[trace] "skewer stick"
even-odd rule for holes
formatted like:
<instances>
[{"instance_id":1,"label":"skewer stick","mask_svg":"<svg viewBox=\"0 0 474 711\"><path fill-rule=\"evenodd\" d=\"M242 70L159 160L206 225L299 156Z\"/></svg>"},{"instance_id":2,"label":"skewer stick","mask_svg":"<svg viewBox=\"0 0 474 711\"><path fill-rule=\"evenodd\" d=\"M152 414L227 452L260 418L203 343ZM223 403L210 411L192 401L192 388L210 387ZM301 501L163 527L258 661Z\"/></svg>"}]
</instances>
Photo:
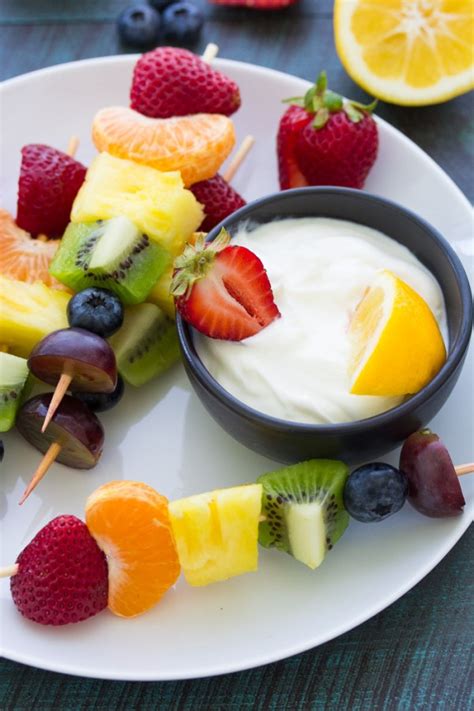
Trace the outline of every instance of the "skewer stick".
<instances>
[{"instance_id":1,"label":"skewer stick","mask_svg":"<svg viewBox=\"0 0 474 711\"><path fill-rule=\"evenodd\" d=\"M62 445L57 442L53 442L45 454L19 502L21 506L27 498L44 476L61 451Z\"/></svg>"},{"instance_id":2,"label":"skewer stick","mask_svg":"<svg viewBox=\"0 0 474 711\"><path fill-rule=\"evenodd\" d=\"M461 465L455 467L455 470L458 477L461 476L471 473L474 473L474 462L473 462Z\"/></svg>"},{"instance_id":3,"label":"skewer stick","mask_svg":"<svg viewBox=\"0 0 474 711\"><path fill-rule=\"evenodd\" d=\"M247 135L242 142L239 148L235 154L229 166L223 176L226 181L230 183L255 142L255 138L251 135Z\"/></svg>"},{"instance_id":4,"label":"skewer stick","mask_svg":"<svg viewBox=\"0 0 474 711\"><path fill-rule=\"evenodd\" d=\"M57 384L52 398L41 430L43 434L54 415L69 387L73 378L73 375L67 372L63 372Z\"/></svg>"},{"instance_id":5,"label":"skewer stick","mask_svg":"<svg viewBox=\"0 0 474 711\"><path fill-rule=\"evenodd\" d=\"M79 139L76 135L72 135L69 140L66 152L70 157L74 157L77 151L79 144Z\"/></svg>"},{"instance_id":6,"label":"skewer stick","mask_svg":"<svg viewBox=\"0 0 474 711\"><path fill-rule=\"evenodd\" d=\"M217 55L219 51L219 46L214 43L209 43L205 49L204 53L202 55L201 59L210 65Z\"/></svg>"},{"instance_id":7,"label":"skewer stick","mask_svg":"<svg viewBox=\"0 0 474 711\"><path fill-rule=\"evenodd\" d=\"M0 568L0 578L11 577L12 577L17 574L19 568L18 564L11 564L13 565L6 566L2 568Z\"/></svg>"}]
</instances>

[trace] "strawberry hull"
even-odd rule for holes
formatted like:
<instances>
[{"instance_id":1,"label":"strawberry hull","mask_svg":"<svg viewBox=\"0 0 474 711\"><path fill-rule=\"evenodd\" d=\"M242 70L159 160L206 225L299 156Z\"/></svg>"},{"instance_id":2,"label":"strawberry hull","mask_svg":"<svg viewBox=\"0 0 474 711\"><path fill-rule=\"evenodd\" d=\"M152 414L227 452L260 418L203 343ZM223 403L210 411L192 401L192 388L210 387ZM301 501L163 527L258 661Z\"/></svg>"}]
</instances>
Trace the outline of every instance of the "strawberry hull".
<instances>
[{"instance_id":1,"label":"strawberry hull","mask_svg":"<svg viewBox=\"0 0 474 711\"><path fill-rule=\"evenodd\" d=\"M341 459L348 463L374 459L395 448L412 433L431 420L447 400L461 372L471 334L472 316L472 297L464 269L450 246L437 231L420 218L396 204L376 196L346 188L312 187L278 193L252 203L225 220L223 225L232 233L236 233L240 222L247 220L263 223L277 218L321 216L358 222L383 232L414 252L437 279L442 289L447 308L450 348L446 362L436 377L417 394L391 410L364 420L332 425L316 425L292 422L265 415L249 407L231 395L212 377L203 364L196 348L193 329L177 314L177 328L185 369L192 385L209 414L234 438L252 450L278 461L292 463L311 458ZM216 237L217 230L209 234L210 241ZM292 367L290 353L287 367Z\"/></svg>"}]
</instances>

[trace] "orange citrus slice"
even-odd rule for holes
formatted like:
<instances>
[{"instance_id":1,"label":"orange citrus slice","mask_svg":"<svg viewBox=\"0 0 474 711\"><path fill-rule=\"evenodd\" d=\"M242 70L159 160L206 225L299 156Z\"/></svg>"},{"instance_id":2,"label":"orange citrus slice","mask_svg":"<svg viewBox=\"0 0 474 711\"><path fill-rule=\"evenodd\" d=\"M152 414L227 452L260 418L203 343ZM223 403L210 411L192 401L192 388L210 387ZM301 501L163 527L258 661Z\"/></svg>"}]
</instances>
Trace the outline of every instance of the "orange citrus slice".
<instances>
[{"instance_id":1,"label":"orange citrus slice","mask_svg":"<svg viewBox=\"0 0 474 711\"><path fill-rule=\"evenodd\" d=\"M167 500L148 485L139 482L123 480L110 482L98 488L86 501L86 523L91 534L107 557L109 569L109 609L118 616L129 617L139 615L154 606L179 577L180 566L172 533Z\"/></svg>"},{"instance_id":2,"label":"orange citrus slice","mask_svg":"<svg viewBox=\"0 0 474 711\"><path fill-rule=\"evenodd\" d=\"M30 283L40 281L47 286L66 291L70 291L49 273L49 265L59 245L59 240L45 240L40 237L33 240L30 234L17 226L13 218L7 211L0 209L0 274L15 280Z\"/></svg>"},{"instance_id":3,"label":"orange citrus slice","mask_svg":"<svg viewBox=\"0 0 474 711\"><path fill-rule=\"evenodd\" d=\"M336 46L340 58L350 76L368 92L386 101L402 105L419 105L439 103L470 90L474 85L474 4L472 0L357 0L336 0L335 6L334 23Z\"/></svg>"},{"instance_id":4,"label":"orange citrus slice","mask_svg":"<svg viewBox=\"0 0 474 711\"><path fill-rule=\"evenodd\" d=\"M358 306L350 323L349 334L352 350L350 369L351 375L351 393L359 395L400 396L416 393L428 383L439 371L446 359L446 349L437 321L426 301L413 289L394 274L387 270L378 275Z\"/></svg>"},{"instance_id":5,"label":"orange citrus slice","mask_svg":"<svg viewBox=\"0 0 474 711\"><path fill-rule=\"evenodd\" d=\"M123 107L112 107L103 109L97 113L93 121L92 134L93 141L98 151L105 151L117 157L149 165L161 171L180 170L184 182L187 186L214 176L235 145L235 133L233 123L228 117L218 114L199 114L162 119L149 118L131 109Z\"/></svg>"}]
</instances>

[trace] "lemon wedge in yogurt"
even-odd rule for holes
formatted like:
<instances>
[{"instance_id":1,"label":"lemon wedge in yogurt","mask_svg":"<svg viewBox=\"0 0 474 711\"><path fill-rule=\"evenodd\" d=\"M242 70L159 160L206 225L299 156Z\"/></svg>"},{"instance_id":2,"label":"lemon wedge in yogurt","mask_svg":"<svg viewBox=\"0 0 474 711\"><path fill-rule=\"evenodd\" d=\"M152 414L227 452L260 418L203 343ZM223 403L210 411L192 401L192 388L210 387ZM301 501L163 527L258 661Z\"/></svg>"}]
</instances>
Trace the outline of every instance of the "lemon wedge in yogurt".
<instances>
[{"instance_id":1,"label":"lemon wedge in yogurt","mask_svg":"<svg viewBox=\"0 0 474 711\"><path fill-rule=\"evenodd\" d=\"M359 304L350 322L349 335L351 346L351 359L350 366L351 382L350 393L360 395L385 396L402 396L416 393L428 383L439 371L446 359L446 348L436 318L425 300L407 284L390 271L384 270L378 274Z\"/></svg>"}]
</instances>

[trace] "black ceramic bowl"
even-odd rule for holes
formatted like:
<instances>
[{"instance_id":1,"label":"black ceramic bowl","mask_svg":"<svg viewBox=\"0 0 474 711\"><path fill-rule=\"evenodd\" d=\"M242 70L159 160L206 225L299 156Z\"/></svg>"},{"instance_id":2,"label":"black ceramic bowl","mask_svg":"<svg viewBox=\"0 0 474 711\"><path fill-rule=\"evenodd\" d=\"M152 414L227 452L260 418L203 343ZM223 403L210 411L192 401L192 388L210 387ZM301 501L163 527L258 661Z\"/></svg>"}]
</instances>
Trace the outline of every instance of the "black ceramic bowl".
<instances>
[{"instance_id":1,"label":"black ceramic bowl","mask_svg":"<svg viewBox=\"0 0 474 711\"><path fill-rule=\"evenodd\" d=\"M232 215L208 235L213 240L223 224L233 235L242 221L265 223L278 218L322 216L348 220L377 229L404 245L426 266L439 282L446 302L449 337L448 357L440 372L425 388L395 408L368 419L332 425L297 423L269 416L251 408L227 392L210 374L198 356L193 341L193 329L178 316L177 325L181 349L187 374L199 398L212 417L233 437L251 449L281 462L290 463L314 457L338 458L350 463L369 460L378 457L399 445L409 434L428 423L445 403L459 376L466 355L472 328L472 298L467 277L459 259L444 238L424 220L397 204L361 191L339 188L322 187L296 189L272 195L249 204Z\"/></svg>"}]
</instances>

